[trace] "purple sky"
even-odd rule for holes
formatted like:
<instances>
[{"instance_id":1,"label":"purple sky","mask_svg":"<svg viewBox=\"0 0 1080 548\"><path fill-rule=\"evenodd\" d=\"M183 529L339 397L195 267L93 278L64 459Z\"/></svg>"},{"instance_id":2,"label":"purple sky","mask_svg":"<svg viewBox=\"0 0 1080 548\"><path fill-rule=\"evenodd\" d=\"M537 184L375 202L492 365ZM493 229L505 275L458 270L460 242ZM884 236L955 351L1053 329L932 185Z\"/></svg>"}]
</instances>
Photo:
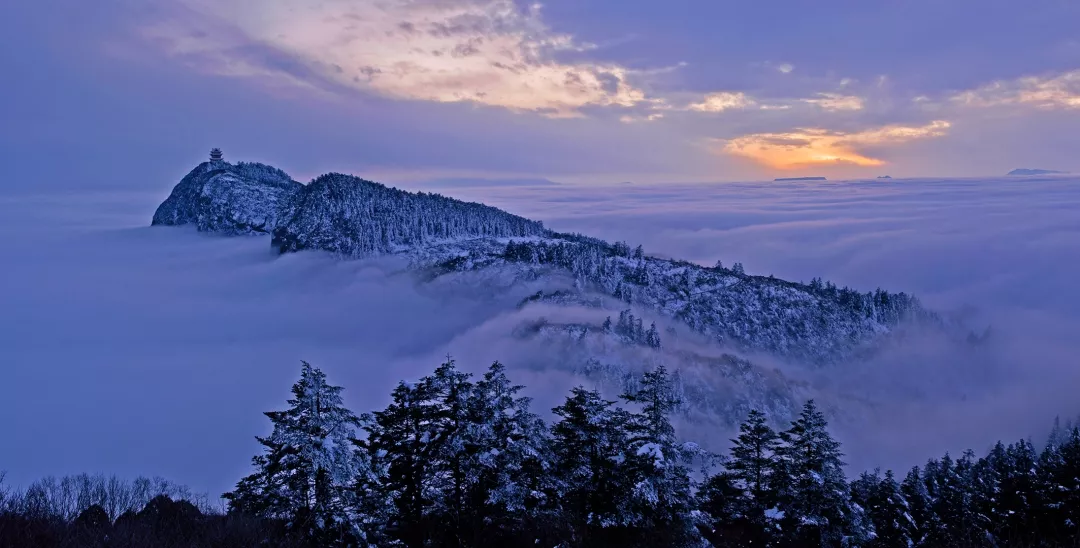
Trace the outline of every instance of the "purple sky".
<instances>
[{"instance_id":1,"label":"purple sky","mask_svg":"<svg viewBox=\"0 0 1080 548\"><path fill-rule=\"evenodd\" d=\"M838 177L992 175L1023 166L1080 172L1080 34L1080 3L1068 0L913 0L902 2L772 2L555 0L539 5L503 0L43 0L6 3L0 22L0 158L12 172L0 189L59 185L167 185L217 145L231 158L271 161L302 178L333 169L393 182L446 177L543 177L570 182L738 180L807 175ZM118 169L135 165L140 176Z\"/></svg>"}]
</instances>

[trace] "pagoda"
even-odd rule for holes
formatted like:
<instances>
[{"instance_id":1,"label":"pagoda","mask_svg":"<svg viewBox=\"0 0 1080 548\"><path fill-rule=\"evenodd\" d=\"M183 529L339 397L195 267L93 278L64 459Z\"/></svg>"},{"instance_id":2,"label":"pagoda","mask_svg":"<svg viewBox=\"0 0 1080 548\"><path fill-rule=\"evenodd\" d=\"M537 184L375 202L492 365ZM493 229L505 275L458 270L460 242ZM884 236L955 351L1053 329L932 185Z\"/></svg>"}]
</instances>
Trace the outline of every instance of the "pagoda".
<instances>
[{"instance_id":1,"label":"pagoda","mask_svg":"<svg viewBox=\"0 0 1080 548\"><path fill-rule=\"evenodd\" d=\"M219 163L223 161L223 151L219 148L212 148L210 152L210 163Z\"/></svg>"}]
</instances>

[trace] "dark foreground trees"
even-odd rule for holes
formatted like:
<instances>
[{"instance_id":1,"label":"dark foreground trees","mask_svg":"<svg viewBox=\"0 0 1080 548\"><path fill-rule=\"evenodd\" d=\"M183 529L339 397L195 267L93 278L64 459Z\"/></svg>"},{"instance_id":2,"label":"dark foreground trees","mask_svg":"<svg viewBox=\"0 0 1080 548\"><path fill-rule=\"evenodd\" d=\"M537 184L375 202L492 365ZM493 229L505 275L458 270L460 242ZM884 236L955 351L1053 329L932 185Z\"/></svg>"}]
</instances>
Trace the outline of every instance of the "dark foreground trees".
<instances>
[{"instance_id":1,"label":"dark foreground trees","mask_svg":"<svg viewBox=\"0 0 1080 548\"><path fill-rule=\"evenodd\" d=\"M240 514L226 514L206 512L187 500L176 500L165 494L159 494L136 510L127 510L114 519L101 504L92 504L69 519L34 500L38 495L29 492L18 494L6 500L0 515L0 546L15 548L145 548L235 547L299 548L310 545L299 535L290 533L282 522Z\"/></svg>"},{"instance_id":2,"label":"dark foreground trees","mask_svg":"<svg viewBox=\"0 0 1080 548\"><path fill-rule=\"evenodd\" d=\"M479 379L461 371L449 359L426 378L398 385L387 408L358 416L344 407L341 388L330 384L323 373L305 362L286 410L266 413L274 428L253 461L254 471L227 494L228 513L214 512L188 492L164 482L141 480L132 484L87 477L44 480L17 494L0 489L0 547L291 546L516 547L717 547L1016 548L1080 546L1080 429L1057 426L1041 450L1028 441L996 445L981 459L971 452L934 459L899 476L874 470L847 482L840 444L830 436L824 415L811 400L786 430L776 431L763 413L751 411L725 455L713 455L678 439L671 420L680 407L677 384L663 367L647 372L617 403L583 387L574 388L548 424L538 416L498 362Z\"/></svg>"}]
</instances>

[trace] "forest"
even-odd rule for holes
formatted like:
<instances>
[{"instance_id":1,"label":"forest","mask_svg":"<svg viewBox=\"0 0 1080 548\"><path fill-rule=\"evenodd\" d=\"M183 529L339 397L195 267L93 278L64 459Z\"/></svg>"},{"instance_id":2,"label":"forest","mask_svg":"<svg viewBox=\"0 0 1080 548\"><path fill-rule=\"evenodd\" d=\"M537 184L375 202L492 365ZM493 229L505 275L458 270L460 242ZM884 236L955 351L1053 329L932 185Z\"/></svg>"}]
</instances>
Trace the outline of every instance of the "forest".
<instances>
[{"instance_id":1,"label":"forest","mask_svg":"<svg viewBox=\"0 0 1080 548\"><path fill-rule=\"evenodd\" d=\"M1038 448L1029 440L995 444L983 457L971 452L934 458L903 473L869 471L847 479L841 445L830 434L825 416L811 400L785 429L776 430L763 413L751 410L726 452L717 455L675 435L679 397L664 366L647 372L615 402L586 387L575 387L547 421L531 409L531 402L497 361L479 378L459 370L451 358L417 382L400 382L386 408L357 415L345 407L341 387L331 384L321 370L305 362L284 410L265 412L273 430L257 439L263 450L252 459L252 473L223 495L222 506L161 479L128 482L100 476L47 478L22 489L0 489L0 546L52 547L335 546L469 547L474 546L627 547L1027 547L1080 546L1080 428L1055 423L1047 442Z\"/></svg>"}]
</instances>

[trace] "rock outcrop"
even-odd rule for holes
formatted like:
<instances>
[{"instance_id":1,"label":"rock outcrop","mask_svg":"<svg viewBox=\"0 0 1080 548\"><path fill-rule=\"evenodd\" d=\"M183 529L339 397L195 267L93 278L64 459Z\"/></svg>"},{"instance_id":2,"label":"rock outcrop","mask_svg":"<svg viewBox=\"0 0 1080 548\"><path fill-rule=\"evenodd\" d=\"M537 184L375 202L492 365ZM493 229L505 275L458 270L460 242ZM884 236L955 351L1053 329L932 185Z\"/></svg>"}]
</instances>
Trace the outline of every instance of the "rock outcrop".
<instances>
[{"instance_id":1,"label":"rock outcrop","mask_svg":"<svg viewBox=\"0 0 1080 548\"><path fill-rule=\"evenodd\" d=\"M291 216L294 202L304 190L304 185L293 180L285 172L267 165L252 163L231 164L223 162L204 162L191 171L173 190L171 195L156 209L151 225L195 225L198 230L233 235L257 233L271 233Z\"/></svg>"}]
</instances>

